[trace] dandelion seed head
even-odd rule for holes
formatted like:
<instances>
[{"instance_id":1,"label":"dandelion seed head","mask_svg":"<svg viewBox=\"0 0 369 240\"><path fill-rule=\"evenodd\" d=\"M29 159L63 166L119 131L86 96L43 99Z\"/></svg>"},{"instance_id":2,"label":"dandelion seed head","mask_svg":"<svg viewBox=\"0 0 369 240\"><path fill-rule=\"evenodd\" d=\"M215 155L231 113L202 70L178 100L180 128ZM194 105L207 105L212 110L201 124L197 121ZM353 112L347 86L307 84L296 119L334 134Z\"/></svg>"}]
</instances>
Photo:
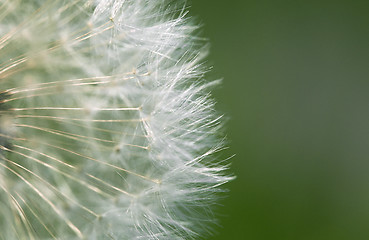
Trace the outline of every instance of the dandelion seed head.
<instances>
[{"instance_id":1,"label":"dandelion seed head","mask_svg":"<svg viewBox=\"0 0 369 240\"><path fill-rule=\"evenodd\" d=\"M224 173L227 168L217 163L214 154L223 148L223 141L219 139L218 132L222 127L209 93L212 83L206 84L203 79L205 71L202 61L207 52L206 43L195 35L196 29L187 16L187 10L182 3L164 0L153 1L141 0L99 0L45 1L0 0L0 209L0 239L196 239L206 233L214 219L211 208L217 200L216 193L222 191L221 185L233 179Z\"/></svg>"}]
</instances>

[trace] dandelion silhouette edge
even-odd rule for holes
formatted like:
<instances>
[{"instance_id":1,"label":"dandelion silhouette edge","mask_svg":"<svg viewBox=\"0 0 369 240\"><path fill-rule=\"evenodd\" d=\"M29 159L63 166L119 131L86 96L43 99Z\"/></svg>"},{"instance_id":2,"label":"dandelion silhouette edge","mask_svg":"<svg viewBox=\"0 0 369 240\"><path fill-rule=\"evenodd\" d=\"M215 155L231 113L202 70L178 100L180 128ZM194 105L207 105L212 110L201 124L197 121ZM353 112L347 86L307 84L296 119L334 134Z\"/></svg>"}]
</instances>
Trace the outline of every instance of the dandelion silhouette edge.
<instances>
[{"instance_id":1,"label":"dandelion silhouette edge","mask_svg":"<svg viewBox=\"0 0 369 240\"><path fill-rule=\"evenodd\" d=\"M0 193L0 239L181 239L198 238L206 233L214 219L211 208L218 198L216 193L222 191L221 185L233 178L225 174L226 166L219 164L212 155L223 148L223 141L219 133L222 129L220 118L214 109L214 102L210 97L210 90L214 83L203 81L205 70L201 60L207 55L206 44L195 33L197 28L187 17L187 8L181 3L163 0L153 1L138 0L62 1L44 1L0 0Z\"/></svg>"}]
</instances>

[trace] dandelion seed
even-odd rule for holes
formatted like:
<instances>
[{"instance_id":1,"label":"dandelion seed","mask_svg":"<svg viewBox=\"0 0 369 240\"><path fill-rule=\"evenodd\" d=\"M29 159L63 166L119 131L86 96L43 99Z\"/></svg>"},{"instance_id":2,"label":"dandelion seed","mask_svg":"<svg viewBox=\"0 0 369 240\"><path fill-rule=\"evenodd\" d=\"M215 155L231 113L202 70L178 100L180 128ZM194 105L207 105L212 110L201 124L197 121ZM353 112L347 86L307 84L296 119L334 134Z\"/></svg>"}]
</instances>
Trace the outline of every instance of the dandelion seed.
<instances>
[{"instance_id":1,"label":"dandelion seed","mask_svg":"<svg viewBox=\"0 0 369 240\"><path fill-rule=\"evenodd\" d=\"M218 187L233 178L224 174L225 166L214 163L212 155L224 146L215 133L222 128L207 89L211 84L203 84L202 56L206 54L203 41L194 35L195 28L186 16L186 8L166 0L99 0L81 1L46 0L42 1L0 0L0 239L193 239L206 233L210 222L214 221L210 207L218 200L214 194L222 190Z\"/></svg>"}]
</instances>

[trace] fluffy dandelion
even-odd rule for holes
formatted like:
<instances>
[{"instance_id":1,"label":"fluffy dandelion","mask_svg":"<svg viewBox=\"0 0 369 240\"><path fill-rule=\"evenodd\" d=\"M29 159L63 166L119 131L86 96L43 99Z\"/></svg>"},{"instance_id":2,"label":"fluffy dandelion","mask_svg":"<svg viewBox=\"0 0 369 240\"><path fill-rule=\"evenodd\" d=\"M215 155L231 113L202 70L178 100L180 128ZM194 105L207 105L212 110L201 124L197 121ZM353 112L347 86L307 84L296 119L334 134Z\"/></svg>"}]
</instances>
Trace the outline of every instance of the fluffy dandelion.
<instances>
[{"instance_id":1,"label":"fluffy dandelion","mask_svg":"<svg viewBox=\"0 0 369 240\"><path fill-rule=\"evenodd\" d=\"M221 191L219 186L232 179L223 173L226 168L215 161L213 154L223 147L220 133L221 125L209 95L209 88L216 83L207 83L203 81L204 68L201 63L206 51L204 41L196 36L196 27L186 18L187 8L175 1L157 0L153 1L145 0L0 0L0 239L192 239L197 239L206 233L214 219L210 208L216 201L215 193Z\"/></svg>"}]
</instances>

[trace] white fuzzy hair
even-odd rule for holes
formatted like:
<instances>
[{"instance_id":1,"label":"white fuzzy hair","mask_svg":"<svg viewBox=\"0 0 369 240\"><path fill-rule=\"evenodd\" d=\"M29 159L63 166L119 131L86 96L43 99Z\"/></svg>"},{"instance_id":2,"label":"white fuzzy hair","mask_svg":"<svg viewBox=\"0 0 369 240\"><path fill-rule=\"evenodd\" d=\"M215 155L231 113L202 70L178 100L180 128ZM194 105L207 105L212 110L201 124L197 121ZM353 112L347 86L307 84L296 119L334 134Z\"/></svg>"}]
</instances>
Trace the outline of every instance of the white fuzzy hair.
<instances>
[{"instance_id":1,"label":"white fuzzy hair","mask_svg":"<svg viewBox=\"0 0 369 240\"><path fill-rule=\"evenodd\" d=\"M210 88L218 82L205 82L203 78L206 70L201 61L207 53L206 41L196 36L197 27L186 17L187 9L181 1L153 0L106 0L94 1L72 0L0 0L0 235L0 239L169 239L198 239L209 231L214 219L211 208L218 199L219 186L232 179L224 173L227 167L218 162L213 154L223 148L222 126L210 95Z\"/></svg>"}]
</instances>

